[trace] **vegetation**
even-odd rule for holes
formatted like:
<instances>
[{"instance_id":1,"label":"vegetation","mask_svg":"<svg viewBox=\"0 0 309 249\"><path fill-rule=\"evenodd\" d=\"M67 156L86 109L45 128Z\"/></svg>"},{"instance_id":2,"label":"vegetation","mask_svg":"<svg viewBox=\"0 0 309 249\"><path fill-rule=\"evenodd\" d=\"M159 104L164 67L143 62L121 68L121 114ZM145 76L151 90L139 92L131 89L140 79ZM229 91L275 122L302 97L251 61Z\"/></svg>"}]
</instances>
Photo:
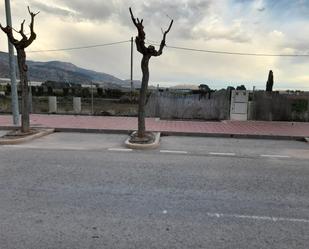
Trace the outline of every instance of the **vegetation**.
<instances>
[{"instance_id":1,"label":"vegetation","mask_svg":"<svg viewBox=\"0 0 309 249\"><path fill-rule=\"evenodd\" d=\"M273 73L271 69L269 72L268 79L266 85L266 91L268 92L272 92L273 90L273 86L274 82Z\"/></svg>"},{"instance_id":2,"label":"vegetation","mask_svg":"<svg viewBox=\"0 0 309 249\"><path fill-rule=\"evenodd\" d=\"M245 85L239 85L241 86L237 86L236 90L246 90L246 89Z\"/></svg>"},{"instance_id":3,"label":"vegetation","mask_svg":"<svg viewBox=\"0 0 309 249\"><path fill-rule=\"evenodd\" d=\"M13 28L9 26L3 27L0 23L0 27L7 36L9 40L14 46L17 52L17 56L19 72L22 89L22 116L21 133L28 133L30 130L29 106L29 94L28 77L27 73L28 71L28 67L26 64L26 56L25 49L31 45L36 38L36 34L34 31L34 18L38 13L31 12L28 6L28 11L31 17L31 22L29 26L30 28L30 35L28 38L24 32L24 27L25 19L21 24L20 30L17 32L21 35L22 39L18 40L14 37L13 32Z\"/></svg>"},{"instance_id":4,"label":"vegetation","mask_svg":"<svg viewBox=\"0 0 309 249\"><path fill-rule=\"evenodd\" d=\"M146 97L149 79L149 61L152 56L156 57L161 55L166 44L165 43L166 36L170 30L174 21L172 19L167 30L163 32L163 38L160 44L159 50L156 50L154 46L150 45L147 48L145 45L145 41L146 35L144 31L143 19L139 20L139 19L134 17L131 8L129 9L131 16L131 18L138 32L138 36L136 36L135 43L136 43L137 51L143 55L141 63L142 77L142 83L140 91L139 101L138 116L138 130L137 135L142 141L145 137L148 140L146 136L145 119L145 111Z\"/></svg>"},{"instance_id":5,"label":"vegetation","mask_svg":"<svg viewBox=\"0 0 309 249\"><path fill-rule=\"evenodd\" d=\"M200 84L198 88L199 88L199 90L203 92L207 92L211 91L210 87L208 85L204 84Z\"/></svg>"}]
</instances>

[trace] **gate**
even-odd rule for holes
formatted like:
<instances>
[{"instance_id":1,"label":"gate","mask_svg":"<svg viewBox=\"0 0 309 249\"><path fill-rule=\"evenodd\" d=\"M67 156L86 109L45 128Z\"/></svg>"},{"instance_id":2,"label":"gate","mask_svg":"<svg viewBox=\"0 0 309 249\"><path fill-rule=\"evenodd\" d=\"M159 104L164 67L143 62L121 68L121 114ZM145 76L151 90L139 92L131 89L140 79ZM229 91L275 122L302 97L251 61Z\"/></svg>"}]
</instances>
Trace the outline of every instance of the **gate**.
<instances>
[{"instance_id":1,"label":"gate","mask_svg":"<svg viewBox=\"0 0 309 249\"><path fill-rule=\"evenodd\" d=\"M246 121L248 118L248 107L249 95L249 91L243 90L233 90L231 96L230 118L231 120L235 120Z\"/></svg>"}]
</instances>

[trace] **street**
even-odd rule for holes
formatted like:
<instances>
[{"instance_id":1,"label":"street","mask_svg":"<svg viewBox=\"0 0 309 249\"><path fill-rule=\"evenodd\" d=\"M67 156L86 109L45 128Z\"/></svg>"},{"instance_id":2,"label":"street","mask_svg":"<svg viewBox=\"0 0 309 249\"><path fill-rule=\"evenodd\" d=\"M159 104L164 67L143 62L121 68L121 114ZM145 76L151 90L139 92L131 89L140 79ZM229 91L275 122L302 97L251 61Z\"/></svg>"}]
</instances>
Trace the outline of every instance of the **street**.
<instances>
[{"instance_id":1,"label":"street","mask_svg":"<svg viewBox=\"0 0 309 249\"><path fill-rule=\"evenodd\" d=\"M56 133L25 144L0 146L0 249L32 249L53 248L57 249L132 248L274 248L282 249L308 248L309 239L309 143L298 141L187 137L162 137L160 149L148 151L138 151L127 149L122 145L126 135L66 133Z\"/></svg>"}]
</instances>

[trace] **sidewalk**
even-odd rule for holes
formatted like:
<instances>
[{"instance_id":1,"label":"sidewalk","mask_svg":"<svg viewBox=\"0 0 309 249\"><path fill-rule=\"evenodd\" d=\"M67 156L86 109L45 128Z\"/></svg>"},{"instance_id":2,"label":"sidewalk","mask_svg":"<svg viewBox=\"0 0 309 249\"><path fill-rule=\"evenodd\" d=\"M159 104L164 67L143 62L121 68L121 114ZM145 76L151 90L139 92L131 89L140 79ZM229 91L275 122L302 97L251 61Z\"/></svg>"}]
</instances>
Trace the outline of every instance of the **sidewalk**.
<instances>
[{"instance_id":1,"label":"sidewalk","mask_svg":"<svg viewBox=\"0 0 309 249\"><path fill-rule=\"evenodd\" d=\"M294 139L302 139L309 136L309 123L291 122L277 122L255 121L230 121L214 122L192 121L182 121L160 120L153 118L148 118L146 121L146 129L152 131L158 131L166 134L204 136L242 137L261 138ZM126 133L137 129L137 118L131 117L114 117L92 116L55 115L48 115L32 114L30 120L32 127L54 128L59 131L99 132ZM6 129L12 126L12 117L9 115L0 115L0 129Z\"/></svg>"}]
</instances>

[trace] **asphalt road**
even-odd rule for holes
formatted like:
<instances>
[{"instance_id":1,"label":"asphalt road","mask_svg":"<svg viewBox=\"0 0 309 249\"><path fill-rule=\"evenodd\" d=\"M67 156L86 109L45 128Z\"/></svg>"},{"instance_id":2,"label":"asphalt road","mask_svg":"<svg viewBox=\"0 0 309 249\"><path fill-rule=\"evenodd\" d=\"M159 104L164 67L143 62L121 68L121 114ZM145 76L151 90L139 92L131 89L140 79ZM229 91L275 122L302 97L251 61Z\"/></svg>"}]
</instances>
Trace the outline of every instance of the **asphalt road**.
<instances>
[{"instance_id":1,"label":"asphalt road","mask_svg":"<svg viewBox=\"0 0 309 249\"><path fill-rule=\"evenodd\" d=\"M127 150L121 146L126 136L116 135L74 134L61 133L48 136L26 144L15 146L0 146L0 248L6 249L79 248L217 248L309 248L309 143L288 141L175 137L164 137L160 148L153 151L135 151Z\"/></svg>"}]
</instances>

